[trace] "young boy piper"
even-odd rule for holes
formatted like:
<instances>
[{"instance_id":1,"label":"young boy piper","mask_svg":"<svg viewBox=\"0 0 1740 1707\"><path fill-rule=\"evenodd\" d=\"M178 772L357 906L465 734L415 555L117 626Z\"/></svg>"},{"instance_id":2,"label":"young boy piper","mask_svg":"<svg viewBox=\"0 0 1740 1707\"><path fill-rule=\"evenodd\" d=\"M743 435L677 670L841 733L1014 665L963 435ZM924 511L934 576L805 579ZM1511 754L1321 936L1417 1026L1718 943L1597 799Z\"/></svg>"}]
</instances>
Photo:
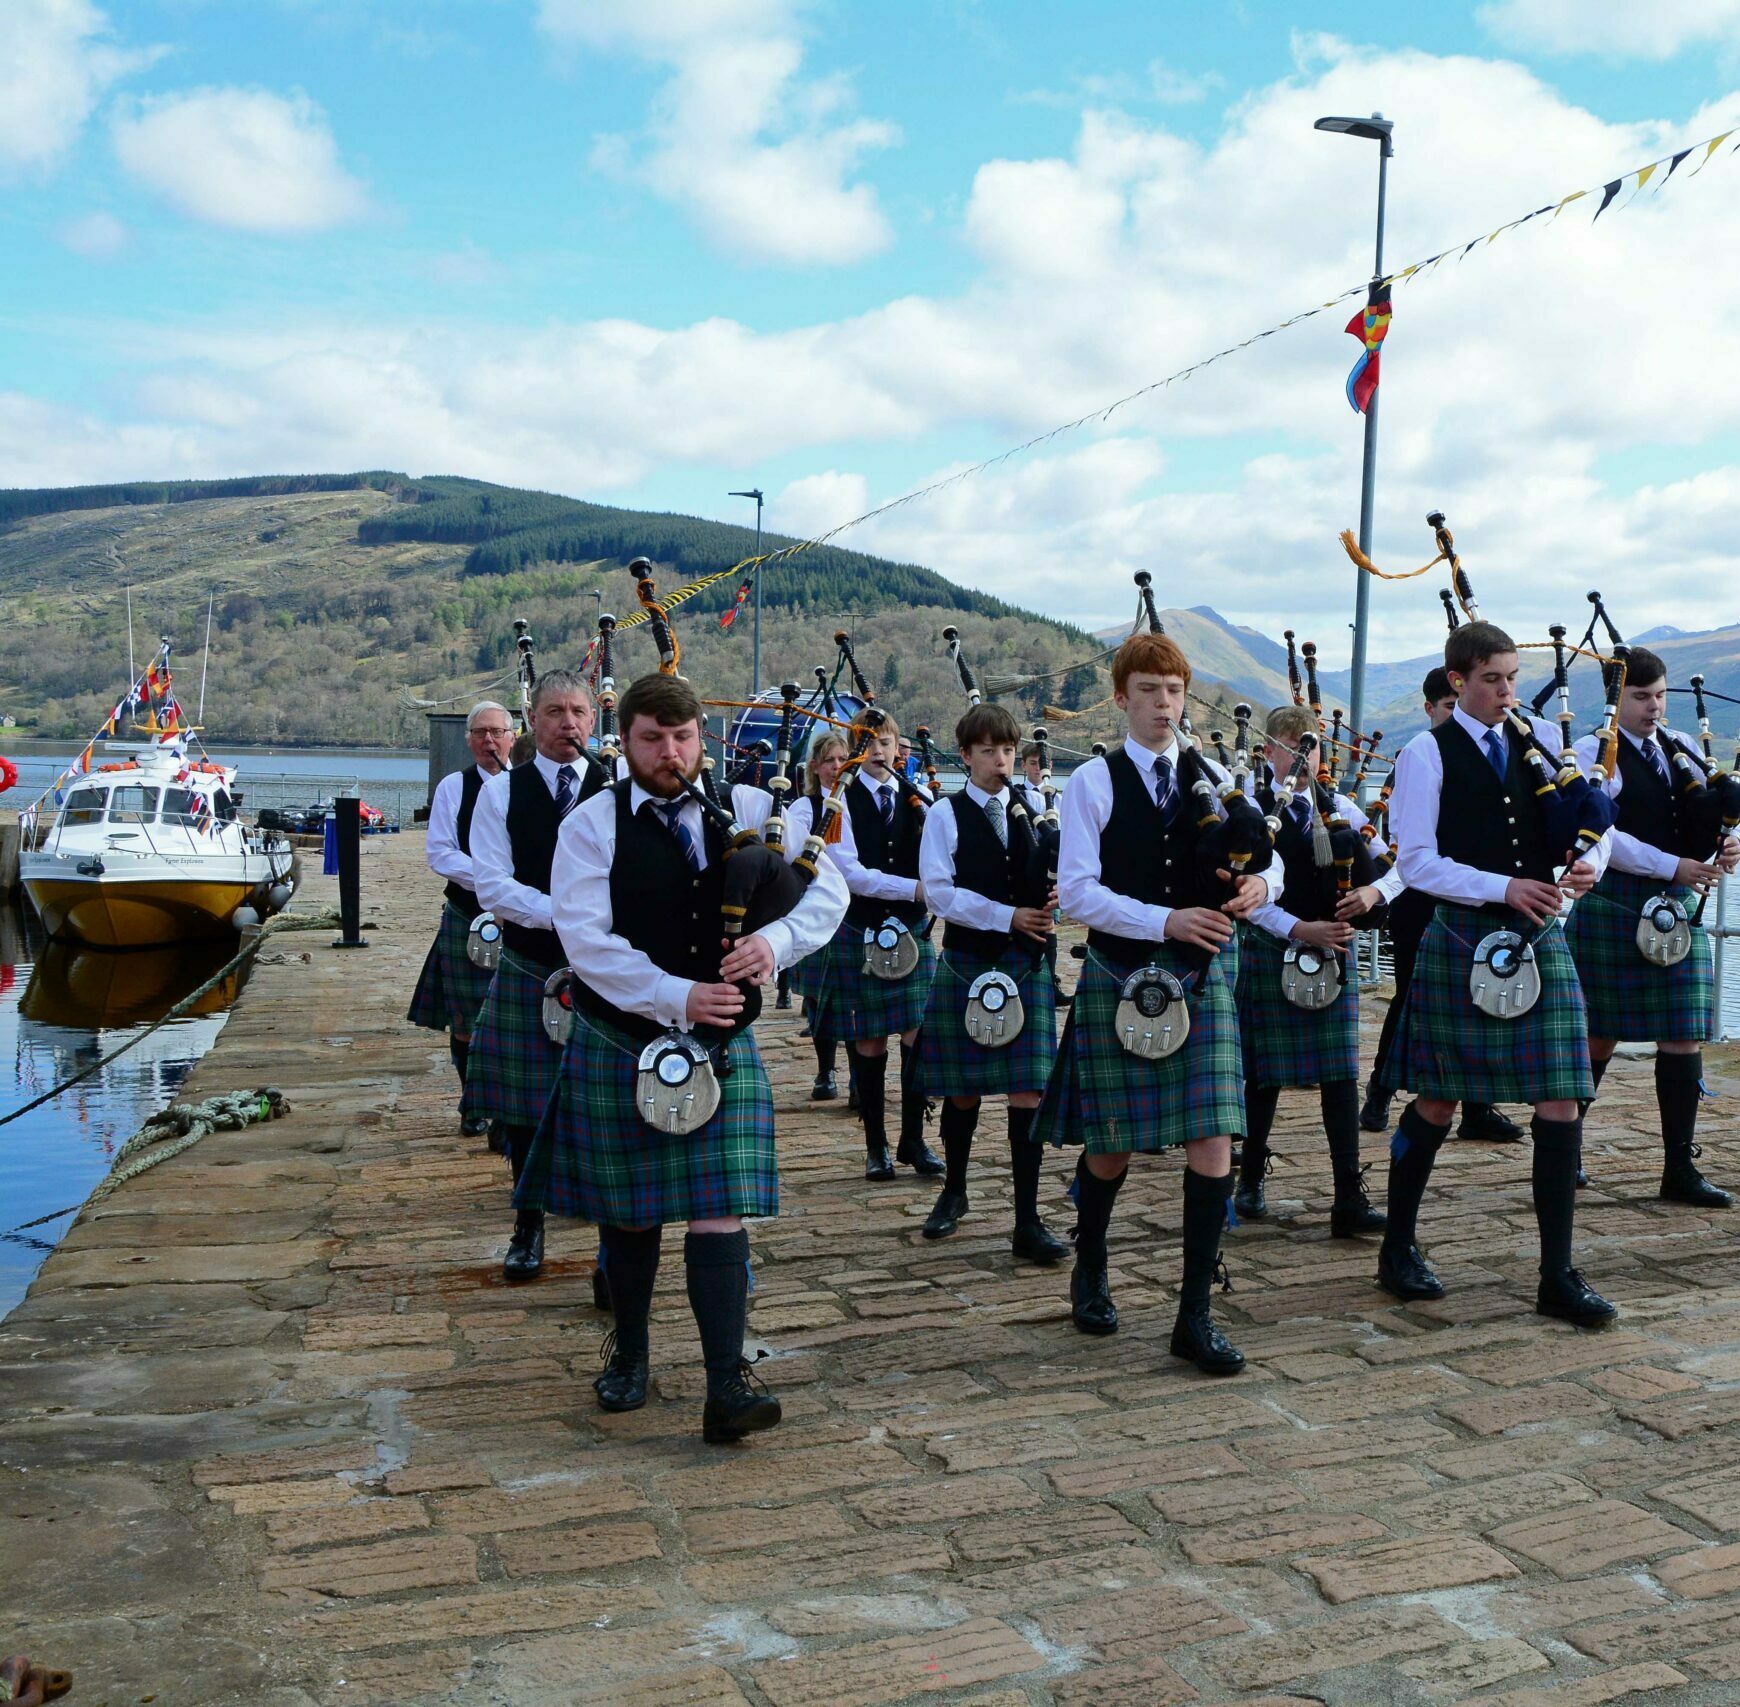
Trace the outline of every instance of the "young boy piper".
<instances>
[{"instance_id":1,"label":"young boy piper","mask_svg":"<svg viewBox=\"0 0 1740 1707\"><path fill-rule=\"evenodd\" d=\"M926 1094L921 1082L916 1043L936 962L929 938L926 898L919 879L918 854L924 811L910 784L898 775L898 726L886 713L846 788L839 840L827 849L851 890L852 902L828 956L825 978L812 1028L819 1034L846 1040L856 1057L856 1082L865 1134L867 1181L893 1180L895 1160L927 1178L943 1175L945 1166L924 1141ZM883 978L866 969L865 935L892 918L909 934L918 957L905 977ZM899 1140L892 1160L887 1147L885 1084L890 1034L902 1038ZM854 743L863 730L854 725Z\"/></svg>"},{"instance_id":2,"label":"young boy piper","mask_svg":"<svg viewBox=\"0 0 1740 1707\"><path fill-rule=\"evenodd\" d=\"M1108 1284L1106 1236L1112 1210L1132 1153L1185 1146L1182 1286L1169 1349L1212 1375L1234 1375L1245 1361L1210 1317L1209 1302L1233 1180L1230 1139L1246 1130L1236 1006L1219 960L1235 926L1270 895L1263 877L1201 870L1196 862L1199 812L1177 770L1182 759L1193 774L1198 755L1183 753L1178 734L1191 667L1170 637L1145 631L1125 640L1111 663L1116 702L1128 720L1128 737L1117 749L1078 768L1062 800L1059 893L1064 910L1089 927L1087 960L1036 1124L1037 1138L1084 1145L1076 1176L1079 1211L1071 1292L1073 1322L1086 1334L1112 1334L1119 1324ZM1175 1043L1186 1012L1189 1036Z\"/></svg>"},{"instance_id":3,"label":"young boy piper","mask_svg":"<svg viewBox=\"0 0 1740 1707\"><path fill-rule=\"evenodd\" d=\"M649 1369L649 1319L665 1222L687 1222L683 1249L689 1301L699 1330L707 1380L702 1437L721 1444L778 1424L781 1406L751 1375L744 1359L749 1242L742 1218L778 1213L773 1099L750 1028L739 1029L728 1041L728 1072L717 1074L718 1105L704 1122L685 1132L655 1127L642 1114L640 1079L665 1079L639 1062L650 1043L703 1026L732 1027L746 1007L739 981L762 984L830 938L848 903L843 881L825 860L791 912L729 946L721 933L727 857L724 834L683 787L701 773L701 708L692 686L680 678L656 675L632 683L618 707L628 774L573 813L561 832L552 875L552 914L575 980L574 1028L517 1197L527 1209L581 1216L598 1225L607 1256L615 1329L594 1387L601 1409L620 1413L645 1404ZM772 803L761 790L738 788L732 798L741 827L758 831Z\"/></svg>"},{"instance_id":4,"label":"young boy piper","mask_svg":"<svg viewBox=\"0 0 1740 1707\"><path fill-rule=\"evenodd\" d=\"M1347 1238L1384 1230L1384 1216L1372 1207L1361 1177L1358 1117L1359 1027L1358 978L1340 952L1352 942L1355 919L1394 899L1404 887L1394 867L1373 884L1361 884L1338 898L1331 852L1309 787L1301 789L1283 814L1275 851L1287 874L1284 905L1271 902L1259 907L1240 929L1239 1028L1244 1055L1247 1126L1233 1208L1242 1221L1267 1216L1263 1182L1269 1166L1268 1140L1283 1087L1317 1086L1333 1172L1332 1238ZM1286 996L1284 955L1292 942L1307 946L1341 965L1340 991L1326 1006L1304 1009ZM1276 777L1288 775L1303 736L1318 734L1318 717L1308 707L1285 706L1268 714L1265 756ZM1366 817L1354 801L1338 794L1335 805L1354 830L1363 829ZM1257 791L1265 814L1277 810L1273 790Z\"/></svg>"},{"instance_id":5,"label":"young boy piper","mask_svg":"<svg viewBox=\"0 0 1740 1707\"><path fill-rule=\"evenodd\" d=\"M968 1211L967 1169L982 1096L1002 1093L1008 1096L1008 1136L1014 1191L1013 1253L1046 1266L1061 1261L1070 1248L1047 1229L1037 1209L1042 1146L1032 1140L1032 1123L1056 1053L1055 987L1044 949L1056 931L1051 909L1056 902L1029 815L1011 811L1018 726L1003 706L982 704L971 708L957 723L956 742L969 777L965 789L931 806L925 821L918 865L927 903L946 928L920 1036L921 1065L926 1089L943 1098L941 1125L947 1176L922 1233L927 1240L948 1237ZM989 975L1001 975L990 1005L975 992ZM1002 1040L1015 1012L1011 989L1020 1001L1021 1023L1011 1042Z\"/></svg>"},{"instance_id":6,"label":"young boy piper","mask_svg":"<svg viewBox=\"0 0 1740 1707\"><path fill-rule=\"evenodd\" d=\"M1527 767L1524 738L1506 720L1517 701L1518 654L1509 635L1482 620L1456 628L1445 645L1445 666L1459 702L1448 720L1413 739L1399 756L1390 817L1403 880L1439 900L1420 947L1385 1084L1415 1090L1392 1139L1386 1229L1378 1266L1378 1284L1403 1300L1439 1298L1446 1290L1418 1252L1415 1227L1424 1189L1459 1100L1521 1100L1534 1105L1532 1193L1541 1246L1536 1311L1589 1327L1609 1323L1618 1313L1571 1264L1581 1101L1593 1096L1583 992L1557 919L1563 895L1586 895L1607 861L1608 837L1554 877L1568 850L1556 845ZM1477 1006L1471 983L1477 947L1490 933L1509 930L1531 945L1541 992L1527 1012L1500 1017ZM1556 752L1558 731L1537 722L1536 733Z\"/></svg>"},{"instance_id":7,"label":"young boy piper","mask_svg":"<svg viewBox=\"0 0 1740 1707\"><path fill-rule=\"evenodd\" d=\"M1690 922L1688 951L1671 966L1645 958L1636 938L1645 903L1665 893L1691 915L1721 875L1740 865L1740 841L1720 834L1712 796L1706 790L1681 790L1677 753L1705 780L1711 771L1691 739L1666 727L1667 667L1655 653L1634 646L1627 657L1627 676L1620 703L1617 770L1606 786L1617 807L1610 864L1593 890L1573 911L1565 929L1588 1003L1592 1074L1597 1090L1619 1040L1656 1042L1655 1081L1664 1154L1660 1198L1704 1208L1727 1208L1733 1199L1701 1175L1694 1138L1703 1077L1701 1042L1711 1034L1713 949L1701 922ZM1597 738L1587 735L1574 748L1581 768L1589 775L1597 764Z\"/></svg>"}]
</instances>

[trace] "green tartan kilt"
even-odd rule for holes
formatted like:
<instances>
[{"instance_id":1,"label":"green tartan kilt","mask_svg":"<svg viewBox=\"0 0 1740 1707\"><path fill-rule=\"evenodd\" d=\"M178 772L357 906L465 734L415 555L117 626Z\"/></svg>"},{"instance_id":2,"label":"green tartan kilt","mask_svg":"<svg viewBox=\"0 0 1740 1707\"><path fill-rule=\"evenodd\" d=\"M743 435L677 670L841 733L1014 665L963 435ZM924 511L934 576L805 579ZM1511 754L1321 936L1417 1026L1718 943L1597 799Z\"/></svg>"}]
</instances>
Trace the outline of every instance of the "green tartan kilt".
<instances>
[{"instance_id":1,"label":"green tartan kilt","mask_svg":"<svg viewBox=\"0 0 1740 1707\"><path fill-rule=\"evenodd\" d=\"M488 992L491 975L472 964L467 951L470 922L449 902L444 899L437 931L423 966L406 1018L414 1025L470 1037Z\"/></svg>"},{"instance_id":2,"label":"green tartan kilt","mask_svg":"<svg viewBox=\"0 0 1740 1707\"><path fill-rule=\"evenodd\" d=\"M555 1083L561 1051L547 1036L542 1023L542 990L550 971L503 949L471 1042L461 1109L463 1116L502 1121L506 1125L529 1128L538 1126Z\"/></svg>"},{"instance_id":3,"label":"green tartan kilt","mask_svg":"<svg viewBox=\"0 0 1740 1707\"><path fill-rule=\"evenodd\" d=\"M1167 1058L1151 1062L1127 1052L1116 1039L1115 1018L1121 985L1138 967L1119 967L1089 950L1034 1129L1034 1138L1055 1144L1083 1144L1088 1152L1154 1151L1217 1135L1243 1136L1246 1130L1243 1070L1235 999L1218 956L1186 994L1191 1030L1183 1047ZM1168 942L1158 946L1152 962L1183 980L1193 968L1183 950Z\"/></svg>"},{"instance_id":4,"label":"green tartan kilt","mask_svg":"<svg viewBox=\"0 0 1740 1707\"><path fill-rule=\"evenodd\" d=\"M710 1121L685 1137L659 1132L645 1123L635 1105L639 1045L629 1034L591 1014L577 1013L573 1035L562 1055L558 1078L514 1198L517 1207L579 1217L600 1225L631 1227L734 1216L775 1216L779 1209L774 1113L769 1082L751 1032L740 1033L730 1044L731 1073L721 1082L721 1106Z\"/></svg>"},{"instance_id":5,"label":"green tartan kilt","mask_svg":"<svg viewBox=\"0 0 1740 1707\"><path fill-rule=\"evenodd\" d=\"M937 963L919 1041L923 1085L928 1096L995 1095L1044 1091L1057 1052L1055 984L1043 955L1034 958L1017 948L995 961L946 950ZM1023 1030L1010 1044L993 1050L971 1040L964 1024L968 988L979 975L994 970L1003 972L1016 981L1025 1014Z\"/></svg>"},{"instance_id":6,"label":"green tartan kilt","mask_svg":"<svg viewBox=\"0 0 1740 1707\"><path fill-rule=\"evenodd\" d=\"M1283 960L1288 944L1261 927L1240 925L1241 958L1237 995L1238 1020L1247 1083L1258 1086L1304 1087L1357 1079L1359 1073L1357 977L1348 959L1342 959L1346 979L1338 999L1327 1008L1313 1011L1299 1008L1288 1001L1282 988Z\"/></svg>"},{"instance_id":7,"label":"green tartan kilt","mask_svg":"<svg viewBox=\"0 0 1740 1707\"><path fill-rule=\"evenodd\" d=\"M1585 1004L1576 968L1562 930L1555 923L1533 944L1543 989L1529 1013L1506 1021L1477 1010L1468 987L1476 946L1493 929L1518 929L1531 941L1538 929L1516 914L1487 914L1466 906L1440 902L1422 940L1393 1048L1382 1070L1383 1084L1437 1100L1528 1104L1593 1098Z\"/></svg>"},{"instance_id":8,"label":"green tartan kilt","mask_svg":"<svg viewBox=\"0 0 1740 1707\"><path fill-rule=\"evenodd\" d=\"M1689 888L1609 869L1591 893L1575 902L1564 929L1585 995L1590 1036L1628 1041L1705 1041L1710 1037L1713 1009L1713 954L1711 942L1702 925L1693 928L1691 952L1674 967L1661 967L1645 959L1636 946L1635 931L1645 901L1666 891L1693 912L1698 898Z\"/></svg>"},{"instance_id":9,"label":"green tartan kilt","mask_svg":"<svg viewBox=\"0 0 1740 1707\"><path fill-rule=\"evenodd\" d=\"M802 999L813 1002L818 1000L826 983L832 949L831 942L810 954L791 968L789 976L790 989Z\"/></svg>"},{"instance_id":10,"label":"green tartan kilt","mask_svg":"<svg viewBox=\"0 0 1740 1707\"><path fill-rule=\"evenodd\" d=\"M811 1025L822 1035L845 1041L883 1038L916 1029L923 1021L936 961L934 949L927 937L917 937L920 961L906 980L879 979L863 970L863 927L845 923L825 950L827 965L817 996L812 998L816 1010Z\"/></svg>"}]
</instances>

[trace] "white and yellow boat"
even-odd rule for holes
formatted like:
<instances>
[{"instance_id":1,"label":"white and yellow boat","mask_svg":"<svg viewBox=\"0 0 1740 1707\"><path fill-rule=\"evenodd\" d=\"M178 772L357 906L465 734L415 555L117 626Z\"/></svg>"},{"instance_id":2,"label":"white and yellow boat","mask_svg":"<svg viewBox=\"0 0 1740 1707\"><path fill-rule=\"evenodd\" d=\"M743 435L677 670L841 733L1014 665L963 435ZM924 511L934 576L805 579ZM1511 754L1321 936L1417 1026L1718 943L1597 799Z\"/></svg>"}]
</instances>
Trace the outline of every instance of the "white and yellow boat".
<instances>
[{"instance_id":1,"label":"white and yellow boat","mask_svg":"<svg viewBox=\"0 0 1740 1707\"><path fill-rule=\"evenodd\" d=\"M21 881L50 935L108 949L154 946L228 937L287 905L293 891L294 851L287 838L246 828L237 816L234 767L187 756L189 737L169 688L167 644L105 725L105 734L136 708L146 715L135 727L152 738L116 761L96 763L94 741L52 788L22 814Z\"/></svg>"}]
</instances>

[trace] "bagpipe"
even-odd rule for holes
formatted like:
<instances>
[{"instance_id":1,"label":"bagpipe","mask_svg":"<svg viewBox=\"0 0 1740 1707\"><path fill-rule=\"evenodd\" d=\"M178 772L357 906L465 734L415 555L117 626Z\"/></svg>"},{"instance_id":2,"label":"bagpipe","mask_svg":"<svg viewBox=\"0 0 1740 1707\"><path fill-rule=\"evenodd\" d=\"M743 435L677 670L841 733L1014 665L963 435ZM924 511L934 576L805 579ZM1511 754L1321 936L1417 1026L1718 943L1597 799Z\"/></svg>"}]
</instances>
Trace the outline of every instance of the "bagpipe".
<instances>
[{"instance_id":1,"label":"bagpipe","mask_svg":"<svg viewBox=\"0 0 1740 1707\"><path fill-rule=\"evenodd\" d=\"M534 654L534 644L530 634L528 620L516 617L512 624L515 636L517 682L519 705L519 733L524 734L529 730L533 697L537 679Z\"/></svg>"},{"instance_id":2,"label":"bagpipe","mask_svg":"<svg viewBox=\"0 0 1740 1707\"><path fill-rule=\"evenodd\" d=\"M1152 588L1152 575L1147 571L1137 571L1132 578L1139 591L1140 620L1146 620L1148 632L1161 635L1165 633ZM1185 739L1181 745L1190 743L1195 735L1187 706L1180 712L1179 731Z\"/></svg>"}]
</instances>

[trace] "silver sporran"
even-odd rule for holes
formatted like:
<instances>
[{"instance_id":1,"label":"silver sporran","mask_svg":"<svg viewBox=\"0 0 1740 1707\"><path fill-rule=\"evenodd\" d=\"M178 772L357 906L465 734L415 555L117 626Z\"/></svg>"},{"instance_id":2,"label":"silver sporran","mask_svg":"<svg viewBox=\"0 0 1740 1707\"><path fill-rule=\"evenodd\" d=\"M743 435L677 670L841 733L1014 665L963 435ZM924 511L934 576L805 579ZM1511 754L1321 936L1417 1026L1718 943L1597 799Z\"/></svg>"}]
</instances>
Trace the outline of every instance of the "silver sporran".
<instances>
[{"instance_id":1,"label":"silver sporran","mask_svg":"<svg viewBox=\"0 0 1740 1707\"><path fill-rule=\"evenodd\" d=\"M552 973L543 986L541 1013L543 1029L553 1044L564 1048L572 1035L575 1021L574 998L574 975L571 968L563 967Z\"/></svg>"},{"instance_id":2,"label":"silver sporran","mask_svg":"<svg viewBox=\"0 0 1740 1707\"><path fill-rule=\"evenodd\" d=\"M1533 946L1515 931L1501 930L1489 934L1477 944L1470 976L1470 993L1476 1009L1493 1017L1509 1020L1523 1017L1535 1006L1541 994L1542 981Z\"/></svg>"},{"instance_id":3,"label":"silver sporran","mask_svg":"<svg viewBox=\"0 0 1740 1707\"><path fill-rule=\"evenodd\" d=\"M718 1109L722 1094L709 1051L689 1034L673 1030L661 1035L645 1047L638 1059L636 1102L641 1117L656 1130L682 1137L704 1125Z\"/></svg>"},{"instance_id":4,"label":"silver sporran","mask_svg":"<svg viewBox=\"0 0 1740 1707\"><path fill-rule=\"evenodd\" d=\"M1340 954L1301 942L1292 942L1284 954L1282 969L1282 992L1290 1004L1304 1011L1320 1011L1333 1005L1341 995L1345 976L1344 964Z\"/></svg>"},{"instance_id":5,"label":"silver sporran","mask_svg":"<svg viewBox=\"0 0 1740 1707\"><path fill-rule=\"evenodd\" d=\"M896 917L889 916L880 926L864 930L864 972L884 981L898 981L906 979L916 970L920 957L918 942L908 927Z\"/></svg>"},{"instance_id":6,"label":"silver sporran","mask_svg":"<svg viewBox=\"0 0 1740 1707\"><path fill-rule=\"evenodd\" d=\"M1651 896L1644 904L1636 931L1636 946L1647 961L1664 968L1677 965L1691 953L1692 931L1688 914L1679 900L1665 894Z\"/></svg>"},{"instance_id":7,"label":"silver sporran","mask_svg":"<svg viewBox=\"0 0 1740 1707\"><path fill-rule=\"evenodd\" d=\"M1151 964L1134 973L1121 987L1115 1022L1118 1042L1127 1051L1146 1060L1164 1059L1182 1047L1190 1031L1190 1017L1183 986L1173 974Z\"/></svg>"},{"instance_id":8,"label":"silver sporran","mask_svg":"<svg viewBox=\"0 0 1740 1707\"><path fill-rule=\"evenodd\" d=\"M501 927L491 912L485 911L472 920L467 937L467 955L471 962L481 970L493 972L499 964L502 942Z\"/></svg>"},{"instance_id":9,"label":"silver sporran","mask_svg":"<svg viewBox=\"0 0 1740 1707\"><path fill-rule=\"evenodd\" d=\"M1025 1023L1024 1008L1016 981L1003 972L994 970L980 975L969 985L964 1019L968 1036L976 1043L990 1049L1002 1048L1012 1043L1023 1031Z\"/></svg>"}]
</instances>

